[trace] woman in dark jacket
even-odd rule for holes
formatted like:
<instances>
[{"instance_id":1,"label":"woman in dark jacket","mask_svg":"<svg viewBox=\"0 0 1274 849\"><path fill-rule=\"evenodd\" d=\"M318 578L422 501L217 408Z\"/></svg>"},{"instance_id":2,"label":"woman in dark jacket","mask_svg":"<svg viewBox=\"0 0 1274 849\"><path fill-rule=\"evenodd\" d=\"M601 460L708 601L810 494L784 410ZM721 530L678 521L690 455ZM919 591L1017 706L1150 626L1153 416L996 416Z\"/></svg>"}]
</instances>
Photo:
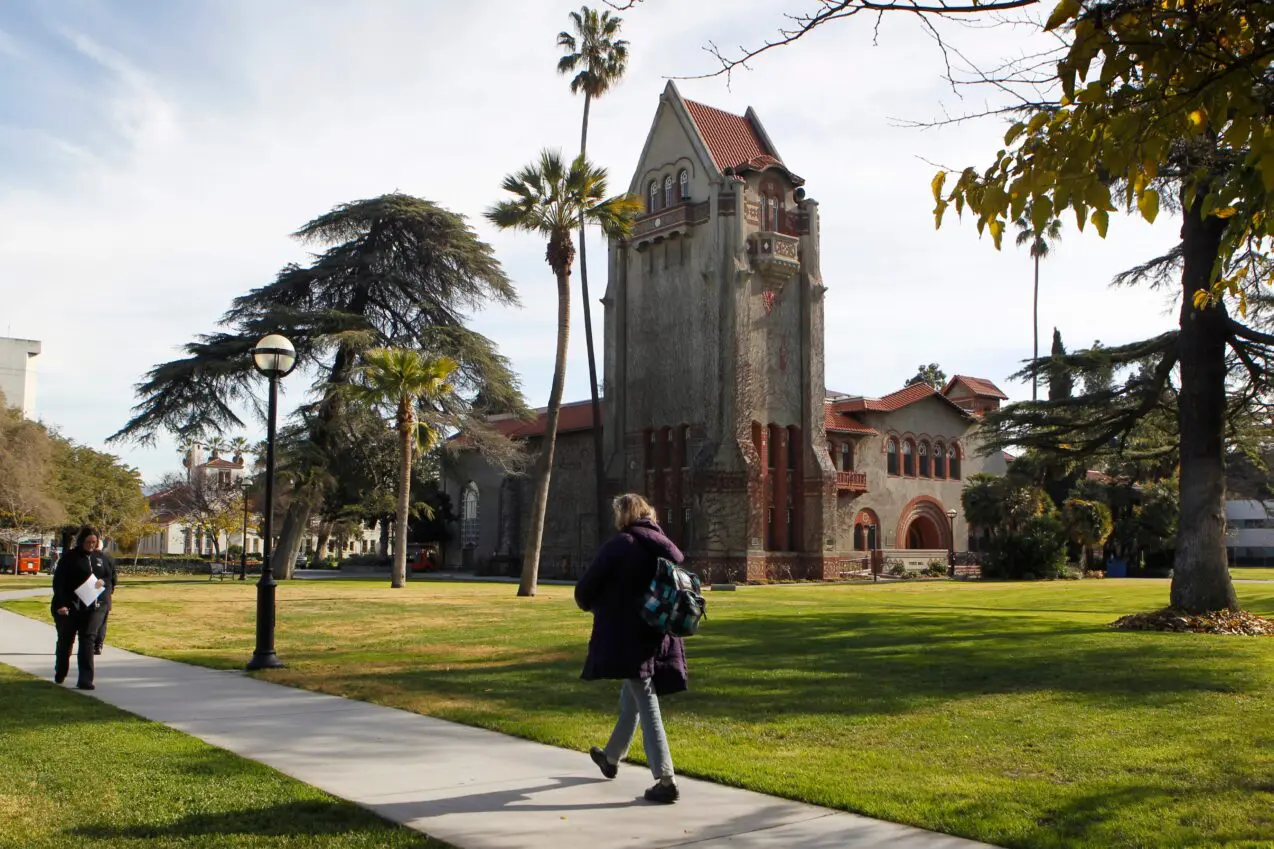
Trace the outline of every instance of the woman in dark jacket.
<instances>
[{"instance_id":1,"label":"woman in dark jacket","mask_svg":"<svg viewBox=\"0 0 1274 849\"><path fill-rule=\"evenodd\" d=\"M72 644L78 639L77 665L78 671L77 689L94 690L94 650L105 609L109 608L112 583L105 559L94 557L99 537L94 529L85 526L78 534L75 547L64 552L57 563L53 577L53 597L50 608L55 622L57 633L55 671L55 682L61 684L67 678ZM96 600L85 605L75 591L91 577L95 578L95 586L102 591Z\"/></svg>"},{"instance_id":2,"label":"woman in dark jacket","mask_svg":"<svg viewBox=\"0 0 1274 849\"><path fill-rule=\"evenodd\" d=\"M683 641L678 637L659 633L645 623L640 612L655 571L656 560L661 557L678 564L683 560L682 554L656 524L655 510L639 495L629 494L616 498L613 505L618 534L606 543L575 587L575 599L580 609L594 613L594 622L582 679L622 679L618 720L605 748L592 747L590 755L606 778L615 778L618 763L627 755L640 720L646 757L657 783L645 792L647 801L669 804L678 800L679 794L657 697L683 691L688 687Z\"/></svg>"}]
</instances>

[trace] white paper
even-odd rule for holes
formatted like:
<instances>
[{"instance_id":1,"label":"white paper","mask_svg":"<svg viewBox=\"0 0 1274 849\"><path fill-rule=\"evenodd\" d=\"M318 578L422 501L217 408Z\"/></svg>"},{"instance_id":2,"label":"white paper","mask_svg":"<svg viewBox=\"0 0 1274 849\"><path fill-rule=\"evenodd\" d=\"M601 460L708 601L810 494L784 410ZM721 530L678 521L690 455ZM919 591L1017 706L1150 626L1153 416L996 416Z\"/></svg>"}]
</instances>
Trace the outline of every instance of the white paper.
<instances>
[{"instance_id":1,"label":"white paper","mask_svg":"<svg viewBox=\"0 0 1274 849\"><path fill-rule=\"evenodd\" d=\"M75 590L77 596L85 606L92 605L105 588L95 587L99 579L95 576L91 575L86 581Z\"/></svg>"}]
</instances>

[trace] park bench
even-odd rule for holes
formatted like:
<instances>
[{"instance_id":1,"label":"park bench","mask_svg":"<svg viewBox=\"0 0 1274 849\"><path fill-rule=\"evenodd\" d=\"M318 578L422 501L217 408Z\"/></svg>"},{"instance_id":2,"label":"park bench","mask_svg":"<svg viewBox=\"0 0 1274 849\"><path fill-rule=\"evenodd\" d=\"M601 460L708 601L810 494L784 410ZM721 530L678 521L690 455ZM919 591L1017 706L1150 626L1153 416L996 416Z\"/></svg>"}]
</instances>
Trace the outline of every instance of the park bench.
<instances>
[{"instance_id":1,"label":"park bench","mask_svg":"<svg viewBox=\"0 0 1274 849\"><path fill-rule=\"evenodd\" d=\"M228 576L233 578L235 574L235 568L226 563L210 562L209 581L214 579L223 580Z\"/></svg>"}]
</instances>

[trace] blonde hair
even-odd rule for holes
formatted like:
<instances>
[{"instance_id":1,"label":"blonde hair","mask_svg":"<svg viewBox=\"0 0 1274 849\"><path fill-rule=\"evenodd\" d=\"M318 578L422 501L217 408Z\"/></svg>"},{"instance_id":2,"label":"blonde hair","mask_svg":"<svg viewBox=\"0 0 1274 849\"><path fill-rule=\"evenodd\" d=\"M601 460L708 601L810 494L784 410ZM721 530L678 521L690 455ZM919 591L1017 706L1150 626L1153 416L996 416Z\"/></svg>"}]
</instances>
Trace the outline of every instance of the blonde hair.
<instances>
[{"instance_id":1,"label":"blonde hair","mask_svg":"<svg viewBox=\"0 0 1274 849\"><path fill-rule=\"evenodd\" d=\"M657 521L655 510L640 494L628 493L616 497L612 503L616 529L621 530L641 520Z\"/></svg>"}]
</instances>

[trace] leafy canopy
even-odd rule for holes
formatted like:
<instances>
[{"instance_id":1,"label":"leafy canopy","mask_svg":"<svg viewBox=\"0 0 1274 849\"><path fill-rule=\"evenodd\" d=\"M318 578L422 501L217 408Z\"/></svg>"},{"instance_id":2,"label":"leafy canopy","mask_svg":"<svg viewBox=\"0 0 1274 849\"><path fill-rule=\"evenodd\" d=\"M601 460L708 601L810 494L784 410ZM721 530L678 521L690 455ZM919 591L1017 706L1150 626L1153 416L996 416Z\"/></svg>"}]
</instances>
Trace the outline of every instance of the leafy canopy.
<instances>
[{"instance_id":1,"label":"leafy canopy","mask_svg":"<svg viewBox=\"0 0 1274 849\"><path fill-rule=\"evenodd\" d=\"M570 83L571 92L595 98L605 94L625 73L628 57L628 42L617 38L623 20L607 11L600 13L583 5L579 11L570 13L574 32L561 32L557 38L557 45L568 53L560 58L557 67L561 75L575 74Z\"/></svg>"}]
</instances>

